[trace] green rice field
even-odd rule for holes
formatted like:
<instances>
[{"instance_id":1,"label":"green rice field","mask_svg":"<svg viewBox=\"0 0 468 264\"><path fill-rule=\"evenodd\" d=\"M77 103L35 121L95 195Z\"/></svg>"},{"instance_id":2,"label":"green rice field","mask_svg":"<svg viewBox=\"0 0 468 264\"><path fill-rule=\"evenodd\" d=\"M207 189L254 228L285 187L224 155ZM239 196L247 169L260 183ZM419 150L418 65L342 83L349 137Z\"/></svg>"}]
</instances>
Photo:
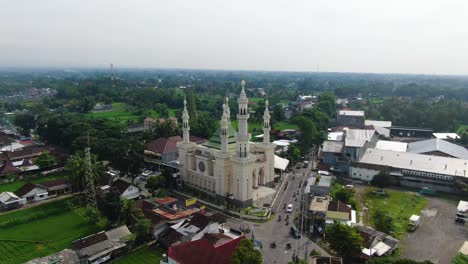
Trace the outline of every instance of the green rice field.
<instances>
[{"instance_id":1,"label":"green rice field","mask_svg":"<svg viewBox=\"0 0 468 264\"><path fill-rule=\"evenodd\" d=\"M46 256L71 247L72 241L105 229L107 223L104 219L98 224L86 222L82 216L84 209L80 208L71 209L67 208L66 203L71 199L66 199L23 210L10 212L0 215L0 264L12 264L21 263L39 257Z\"/></svg>"},{"instance_id":2,"label":"green rice field","mask_svg":"<svg viewBox=\"0 0 468 264\"><path fill-rule=\"evenodd\" d=\"M9 183L0 184L0 193L3 192L7 191L11 192L15 192L24 185L28 182L37 183L39 183L53 180L65 178L67 176L64 174L54 174L56 175L51 175L32 179L30 180L17 181Z\"/></svg>"},{"instance_id":3,"label":"green rice field","mask_svg":"<svg viewBox=\"0 0 468 264\"><path fill-rule=\"evenodd\" d=\"M148 247L144 247L128 255L118 259L112 263L121 264L132 264L136 263L141 264L150 264L159 263L161 259L163 252L161 251L152 249Z\"/></svg>"}]
</instances>

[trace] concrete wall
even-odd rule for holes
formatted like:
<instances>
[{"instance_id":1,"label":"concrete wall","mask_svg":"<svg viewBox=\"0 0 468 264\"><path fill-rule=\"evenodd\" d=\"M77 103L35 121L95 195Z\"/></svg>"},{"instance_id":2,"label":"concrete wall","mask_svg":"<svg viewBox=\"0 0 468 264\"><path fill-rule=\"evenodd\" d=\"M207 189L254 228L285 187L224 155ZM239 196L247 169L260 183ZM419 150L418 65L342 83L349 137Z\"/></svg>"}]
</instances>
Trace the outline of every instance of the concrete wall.
<instances>
[{"instance_id":1,"label":"concrete wall","mask_svg":"<svg viewBox=\"0 0 468 264\"><path fill-rule=\"evenodd\" d=\"M350 177L356 179L357 179L368 182L372 180L374 176L380 172L379 170L375 170L369 169L364 168L350 167Z\"/></svg>"}]
</instances>

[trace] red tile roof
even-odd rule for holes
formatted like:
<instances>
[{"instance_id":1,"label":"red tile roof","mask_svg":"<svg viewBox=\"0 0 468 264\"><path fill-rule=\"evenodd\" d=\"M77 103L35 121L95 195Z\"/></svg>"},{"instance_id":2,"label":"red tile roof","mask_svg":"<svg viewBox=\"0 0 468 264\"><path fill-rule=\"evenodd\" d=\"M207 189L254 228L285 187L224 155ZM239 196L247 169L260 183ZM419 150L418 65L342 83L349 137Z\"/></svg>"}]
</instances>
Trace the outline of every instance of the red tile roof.
<instances>
[{"instance_id":1,"label":"red tile roof","mask_svg":"<svg viewBox=\"0 0 468 264\"><path fill-rule=\"evenodd\" d=\"M178 201L178 199L171 197L165 197L163 198L155 198L155 202L159 204L164 205L170 204Z\"/></svg>"},{"instance_id":2,"label":"red tile roof","mask_svg":"<svg viewBox=\"0 0 468 264\"><path fill-rule=\"evenodd\" d=\"M118 190L120 194L123 194L131 184L123 180L119 179L117 179L112 183L112 187Z\"/></svg>"},{"instance_id":3,"label":"red tile roof","mask_svg":"<svg viewBox=\"0 0 468 264\"><path fill-rule=\"evenodd\" d=\"M178 136L174 136L167 138L159 138L150 142L146 144L145 149L155 153L160 153L162 154L176 152L177 150L177 143L183 141L183 138L181 136L177 135ZM190 141L195 143L200 144L206 141L206 140L194 136L190 136Z\"/></svg>"},{"instance_id":4,"label":"red tile roof","mask_svg":"<svg viewBox=\"0 0 468 264\"><path fill-rule=\"evenodd\" d=\"M210 241L204 238L189 242L184 243L177 245L171 246L168 251L168 256L176 261L181 264L196 264L200 263L209 264L231 264L231 257L237 247L239 246L240 242L245 237L239 237L216 247Z\"/></svg>"},{"instance_id":5,"label":"red tile roof","mask_svg":"<svg viewBox=\"0 0 468 264\"><path fill-rule=\"evenodd\" d=\"M20 172L20 170L14 166L10 160L6 160L2 166L0 168L0 175L4 175L12 173Z\"/></svg>"},{"instance_id":6,"label":"red tile roof","mask_svg":"<svg viewBox=\"0 0 468 264\"><path fill-rule=\"evenodd\" d=\"M328 211L332 211L339 212L349 213L350 214L352 209L351 208L347 206L347 204L338 200L336 200L331 202L330 202L328 206Z\"/></svg>"},{"instance_id":7,"label":"red tile roof","mask_svg":"<svg viewBox=\"0 0 468 264\"><path fill-rule=\"evenodd\" d=\"M173 214L174 213L167 212L157 208L158 209L154 209L153 212L166 219L173 220L175 220L187 217L199 211L200 210L194 209L190 209L182 211L179 211Z\"/></svg>"},{"instance_id":8,"label":"red tile roof","mask_svg":"<svg viewBox=\"0 0 468 264\"><path fill-rule=\"evenodd\" d=\"M42 187L37 186L37 185L30 182L27 183L15 192L16 195L20 197L28 193L32 190L37 187L42 188Z\"/></svg>"},{"instance_id":9,"label":"red tile roof","mask_svg":"<svg viewBox=\"0 0 468 264\"><path fill-rule=\"evenodd\" d=\"M56 179L58 180L53 180L45 182L43 182L39 184L37 184L46 188L49 188L64 185L69 185L70 183L70 182L64 179Z\"/></svg>"},{"instance_id":10,"label":"red tile roof","mask_svg":"<svg viewBox=\"0 0 468 264\"><path fill-rule=\"evenodd\" d=\"M40 146L32 145L34 146L29 146L17 151L6 151L0 155L0 160L7 160L7 154L11 160L16 160L25 158L34 157L39 155L43 152L45 151L49 151L49 152L53 149L47 146Z\"/></svg>"},{"instance_id":11,"label":"red tile roof","mask_svg":"<svg viewBox=\"0 0 468 264\"><path fill-rule=\"evenodd\" d=\"M73 243L72 248L75 250L79 250L90 246L108 239L106 233L103 231L100 232L77 240L76 240L71 243Z\"/></svg>"}]
</instances>

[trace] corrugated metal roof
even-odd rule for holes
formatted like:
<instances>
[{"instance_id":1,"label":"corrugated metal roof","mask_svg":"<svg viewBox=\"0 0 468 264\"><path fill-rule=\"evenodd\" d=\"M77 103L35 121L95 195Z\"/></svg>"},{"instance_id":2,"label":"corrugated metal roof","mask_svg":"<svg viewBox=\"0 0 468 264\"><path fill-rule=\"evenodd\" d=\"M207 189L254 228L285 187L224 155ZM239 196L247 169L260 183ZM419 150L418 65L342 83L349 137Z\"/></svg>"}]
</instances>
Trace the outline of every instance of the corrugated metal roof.
<instances>
[{"instance_id":1,"label":"corrugated metal roof","mask_svg":"<svg viewBox=\"0 0 468 264\"><path fill-rule=\"evenodd\" d=\"M335 153L342 153L343 151L344 142L338 141L324 141L323 145L322 152Z\"/></svg>"},{"instance_id":2,"label":"corrugated metal roof","mask_svg":"<svg viewBox=\"0 0 468 264\"><path fill-rule=\"evenodd\" d=\"M425 140L409 143L407 151L409 152L422 154L431 152L438 151L442 152L450 156L455 157L461 159L468 159L468 151L466 148L444 140L436 138L432 139Z\"/></svg>"},{"instance_id":3,"label":"corrugated metal roof","mask_svg":"<svg viewBox=\"0 0 468 264\"><path fill-rule=\"evenodd\" d=\"M387 150L402 152L406 152L408 144L408 143L403 142L391 141L379 140L376 145L375 147L376 149Z\"/></svg>"},{"instance_id":4,"label":"corrugated metal roof","mask_svg":"<svg viewBox=\"0 0 468 264\"><path fill-rule=\"evenodd\" d=\"M462 177L468 177L468 160L444 157L419 154L406 152L399 152L369 148L365 153L359 162L360 163L370 164L390 167L404 169L441 174Z\"/></svg>"},{"instance_id":5,"label":"corrugated metal roof","mask_svg":"<svg viewBox=\"0 0 468 264\"><path fill-rule=\"evenodd\" d=\"M375 132L375 130L359 129L349 129L346 131L345 146L350 147L363 147L365 143L371 139Z\"/></svg>"}]
</instances>

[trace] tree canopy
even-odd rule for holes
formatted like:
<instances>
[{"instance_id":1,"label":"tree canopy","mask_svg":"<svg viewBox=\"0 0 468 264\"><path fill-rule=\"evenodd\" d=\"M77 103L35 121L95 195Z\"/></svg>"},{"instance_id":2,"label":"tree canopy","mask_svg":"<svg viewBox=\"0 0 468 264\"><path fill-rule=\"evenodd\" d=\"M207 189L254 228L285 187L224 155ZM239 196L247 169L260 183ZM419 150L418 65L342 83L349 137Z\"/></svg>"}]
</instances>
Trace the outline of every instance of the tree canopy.
<instances>
[{"instance_id":1,"label":"tree canopy","mask_svg":"<svg viewBox=\"0 0 468 264\"><path fill-rule=\"evenodd\" d=\"M355 228L336 222L335 223L326 227L325 238L326 240L334 251L345 260L345 263L354 263L359 260L364 241Z\"/></svg>"},{"instance_id":2,"label":"tree canopy","mask_svg":"<svg viewBox=\"0 0 468 264\"><path fill-rule=\"evenodd\" d=\"M262 255L259 251L254 249L254 246L252 241L248 239L243 239L240 243L240 244L234 252L232 256L232 264L259 264L263 263Z\"/></svg>"}]
</instances>

